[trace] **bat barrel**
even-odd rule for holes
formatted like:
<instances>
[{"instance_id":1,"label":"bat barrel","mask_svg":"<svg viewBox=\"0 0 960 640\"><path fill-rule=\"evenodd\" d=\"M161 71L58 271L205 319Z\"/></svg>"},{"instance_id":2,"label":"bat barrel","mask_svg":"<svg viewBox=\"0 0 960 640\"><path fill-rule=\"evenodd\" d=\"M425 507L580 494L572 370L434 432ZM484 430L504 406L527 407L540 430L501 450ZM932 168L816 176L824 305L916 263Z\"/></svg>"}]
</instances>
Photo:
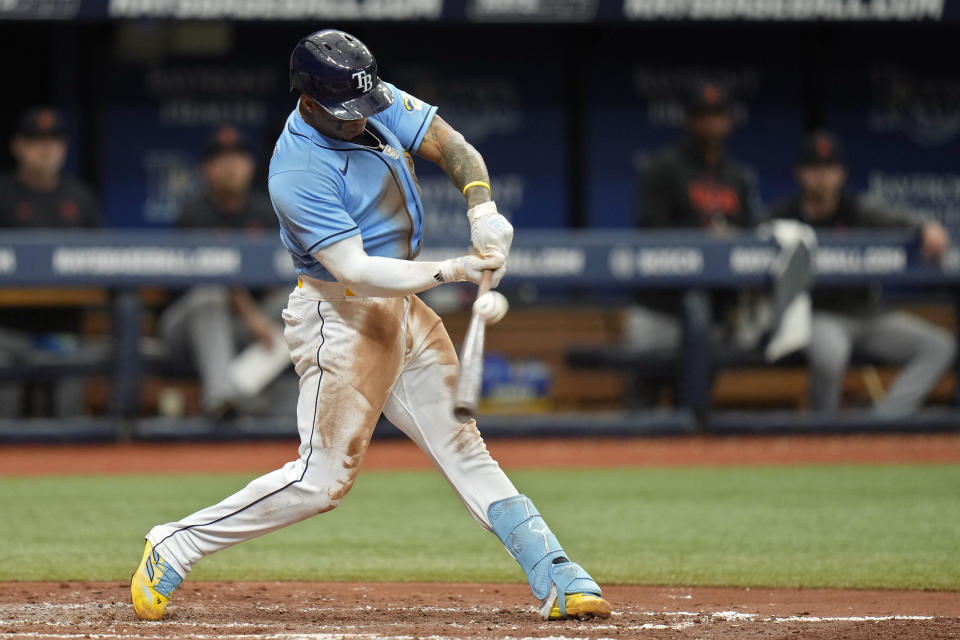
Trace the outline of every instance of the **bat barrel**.
<instances>
[{"instance_id":1,"label":"bat barrel","mask_svg":"<svg viewBox=\"0 0 960 640\"><path fill-rule=\"evenodd\" d=\"M483 364L483 353L486 321L477 314L473 312L460 356L460 368L455 387L453 406L453 414L458 421L463 422L470 420L476 416L482 384ZM492 283L492 271L485 270L478 287L478 297L489 291Z\"/></svg>"},{"instance_id":2,"label":"bat barrel","mask_svg":"<svg viewBox=\"0 0 960 640\"><path fill-rule=\"evenodd\" d=\"M455 388L453 412L457 420L463 422L475 417L479 400L482 383L483 359L483 348L485 328L485 323L481 317L475 314L471 318L461 355L461 365Z\"/></svg>"}]
</instances>

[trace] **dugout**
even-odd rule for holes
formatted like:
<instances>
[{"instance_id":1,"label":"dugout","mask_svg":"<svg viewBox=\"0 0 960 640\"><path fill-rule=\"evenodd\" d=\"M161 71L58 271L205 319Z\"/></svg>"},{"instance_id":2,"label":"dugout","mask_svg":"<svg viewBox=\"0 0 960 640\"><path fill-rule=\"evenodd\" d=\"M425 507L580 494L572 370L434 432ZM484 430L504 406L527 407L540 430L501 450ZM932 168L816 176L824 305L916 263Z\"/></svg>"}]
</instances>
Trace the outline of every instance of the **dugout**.
<instances>
[{"instance_id":1,"label":"dugout","mask_svg":"<svg viewBox=\"0 0 960 640\"><path fill-rule=\"evenodd\" d=\"M441 2L381 3L326 3L309 15L237 13L233 3L206 3L208 14L175 15L161 3L92 2L26 2L0 10L0 38L10 61L8 87L16 87L0 107L0 137L8 140L18 113L27 106L48 102L64 110L71 140L68 168L92 184L100 199L105 227L148 231L172 226L183 201L196 191L195 165L208 132L225 121L238 125L256 145L265 162L277 127L291 106L283 67L292 43L313 26L343 26L375 48L385 77L442 108L440 112L472 140L490 164L499 207L511 216L520 234L545 229L617 229L633 225L637 176L649 153L678 134L678 88L693 77L719 77L734 90L740 127L731 142L732 153L755 167L763 201L774 202L792 190L791 165L804 130L829 125L846 142L852 186L896 204L925 209L952 228L960 224L960 99L960 77L947 54L960 31L960 9L947 2L857 2L826 13L741 15L740 3L716 3L713 14L658 13L646 2L553 2L531 14L528 3ZM459 196L440 171L418 164L430 236L452 244L466 240ZM597 304L592 335L570 332L569 343L591 339L613 340L617 330L616 308L627 296L568 287L540 288L529 305ZM951 326L951 300L937 291L890 291ZM93 332L110 333L109 305L101 297L93 310ZM569 372L565 394L595 388ZM601 378L600 390L617 388L617 376ZM736 402L752 403L738 390L753 383L734 384ZM112 410L102 390L98 407L107 416ZM953 400L948 389L937 396L942 404ZM558 368L566 342L557 339ZM2 170L10 168L10 156L2 155Z\"/></svg>"}]
</instances>

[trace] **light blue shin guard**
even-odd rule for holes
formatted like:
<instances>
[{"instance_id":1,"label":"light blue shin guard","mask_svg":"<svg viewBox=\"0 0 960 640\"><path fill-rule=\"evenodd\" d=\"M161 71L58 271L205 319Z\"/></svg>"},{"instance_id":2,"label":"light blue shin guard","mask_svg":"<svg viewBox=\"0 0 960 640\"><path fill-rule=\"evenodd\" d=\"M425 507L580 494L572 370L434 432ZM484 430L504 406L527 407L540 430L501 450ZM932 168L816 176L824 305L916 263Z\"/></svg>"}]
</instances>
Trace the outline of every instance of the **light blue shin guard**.
<instances>
[{"instance_id":1,"label":"light blue shin guard","mask_svg":"<svg viewBox=\"0 0 960 640\"><path fill-rule=\"evenodd\" d=\"M533 594L541 601L541 615L545 618L556 600L561 615L565 615L565 594L586 593L601 596L601 589L588 573L577 564L569 560L560 544L530 500L523 494L492 503L488 509L488 517L493 531L525 572Z\"/></svg>"}]
</instances>

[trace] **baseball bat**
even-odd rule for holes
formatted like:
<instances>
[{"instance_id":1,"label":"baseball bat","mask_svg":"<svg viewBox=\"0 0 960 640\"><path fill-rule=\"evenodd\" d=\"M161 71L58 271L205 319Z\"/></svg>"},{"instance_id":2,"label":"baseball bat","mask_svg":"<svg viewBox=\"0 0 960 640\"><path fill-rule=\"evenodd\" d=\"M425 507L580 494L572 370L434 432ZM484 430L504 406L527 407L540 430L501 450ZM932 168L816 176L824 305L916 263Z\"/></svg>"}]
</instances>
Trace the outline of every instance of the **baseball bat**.
<instances>
[{"instance_id":1,"label":"baseball bat","mask_svg":"<svg viewBox=\"0 0 960 640\"><path fill-rule=\"evenodd\" d=\"M461 352L460 367L455 387L453 413L457 420L464 422L475 417L481 389L483 370L483 353L486 322L477 313L473 311ZM490 290L492 271L485 270L478 288L477 298Z\"/></svg>"}]
</instances>

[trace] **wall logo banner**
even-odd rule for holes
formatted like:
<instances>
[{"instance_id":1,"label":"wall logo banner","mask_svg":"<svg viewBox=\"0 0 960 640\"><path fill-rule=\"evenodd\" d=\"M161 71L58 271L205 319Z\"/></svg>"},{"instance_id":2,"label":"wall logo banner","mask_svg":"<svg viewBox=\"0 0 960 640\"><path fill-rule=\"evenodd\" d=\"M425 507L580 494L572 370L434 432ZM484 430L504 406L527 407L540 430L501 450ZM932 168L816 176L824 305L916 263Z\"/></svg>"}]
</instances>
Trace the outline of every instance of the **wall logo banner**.
<instances>
[{"instance_id":1,"label":"wall logo banner","mask_svg":"<svg viewBox=\"0 0 960 640\"><path fill-rule=\"evenodd\" d=\"M943 18L945 0L624 0L623 15L630 20L739 20L794 21L826 20L837 21L894 21L939 20Z\"/></svg>"}]
</instances>

